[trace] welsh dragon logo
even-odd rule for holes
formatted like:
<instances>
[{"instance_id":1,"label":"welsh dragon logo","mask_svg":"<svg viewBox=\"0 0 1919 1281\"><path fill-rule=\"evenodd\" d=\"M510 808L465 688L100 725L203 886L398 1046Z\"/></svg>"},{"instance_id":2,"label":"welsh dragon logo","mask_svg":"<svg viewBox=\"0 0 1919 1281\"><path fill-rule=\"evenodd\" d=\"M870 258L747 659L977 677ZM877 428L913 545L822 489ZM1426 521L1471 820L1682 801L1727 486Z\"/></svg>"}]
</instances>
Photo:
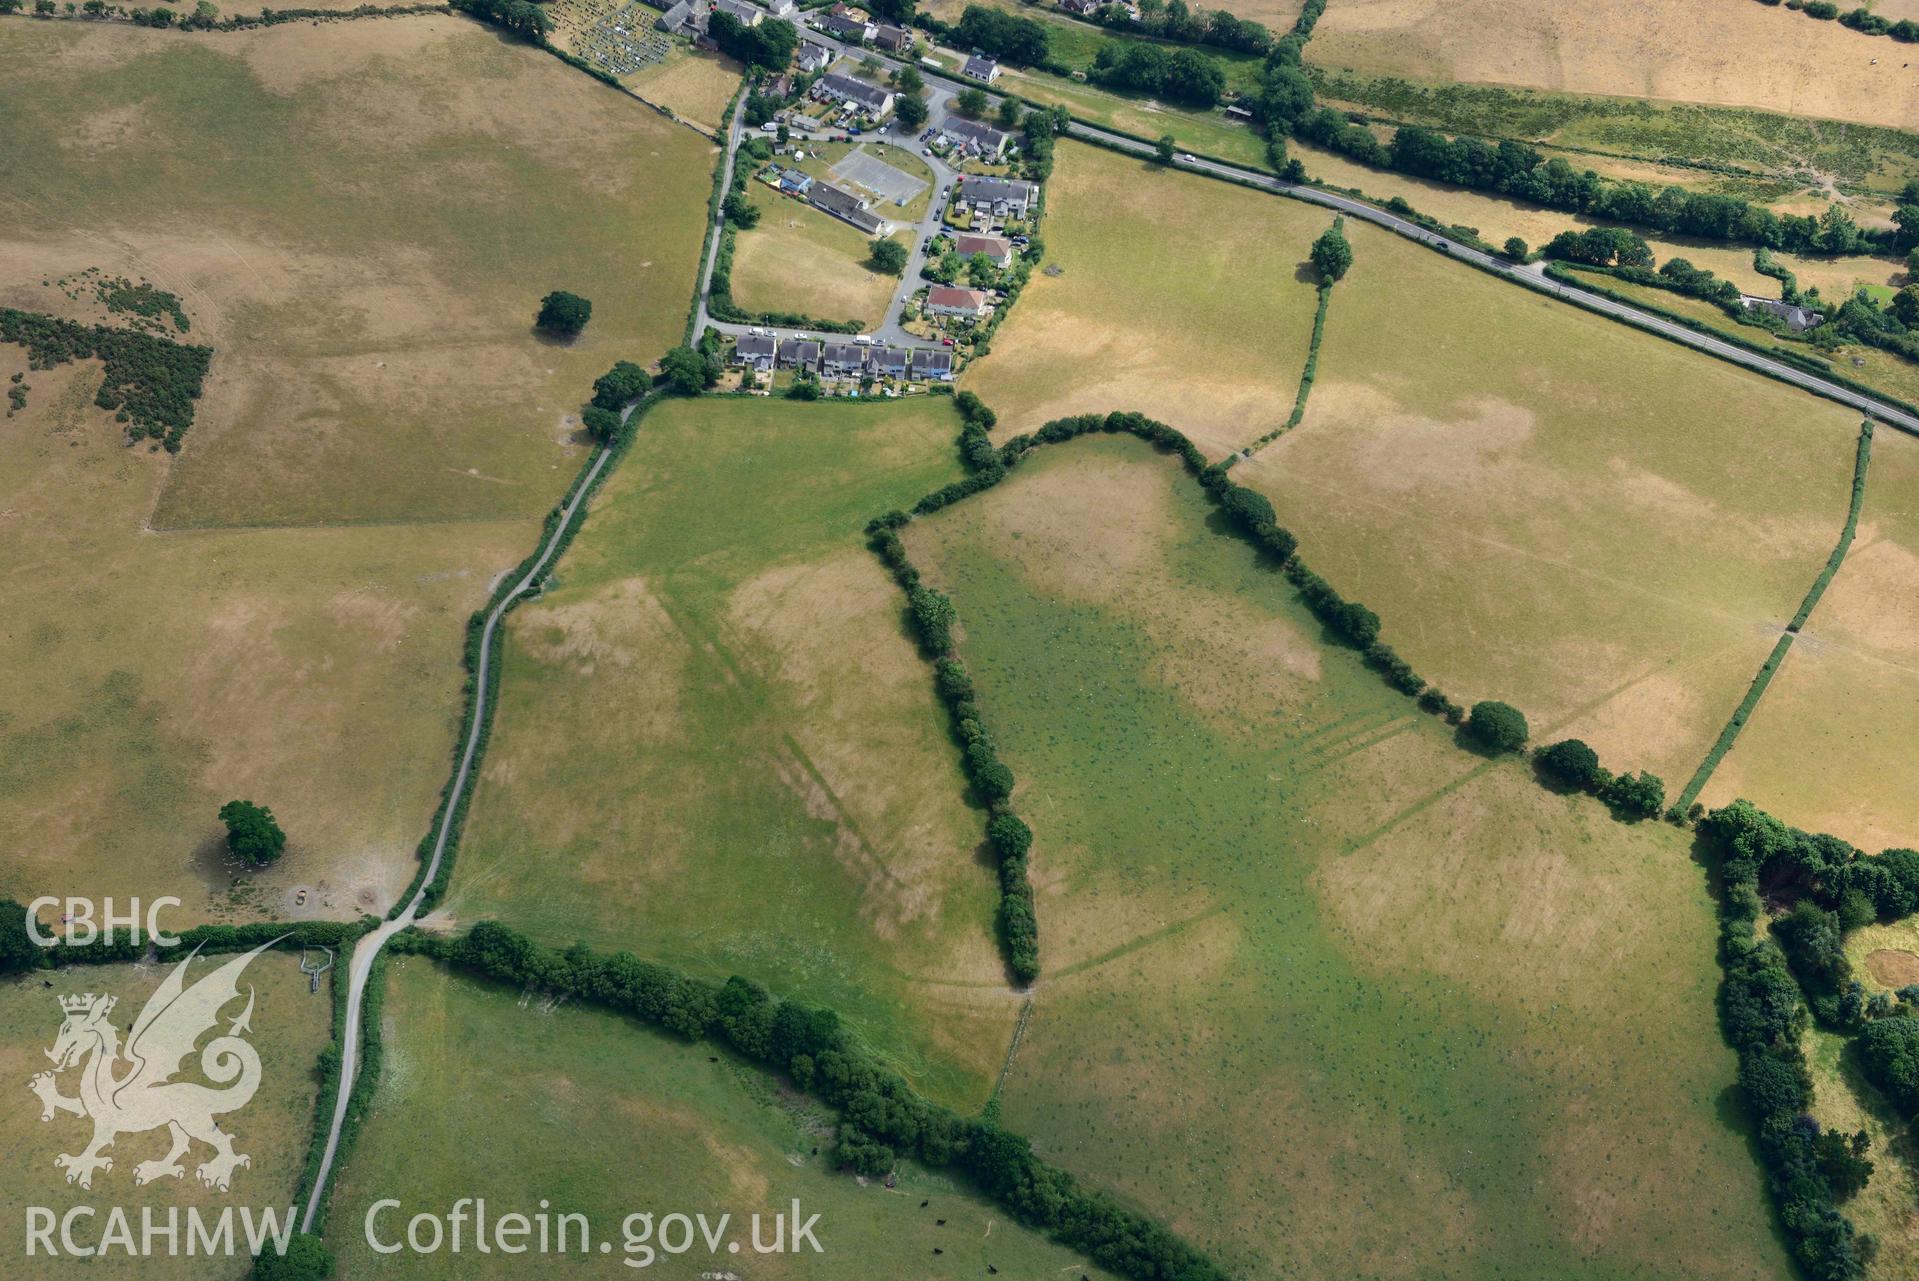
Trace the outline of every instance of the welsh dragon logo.
<instances>
[{"instance_id":1,"label":"welsh dragon logo","mask_svg":"<svg viewBox=\"0 0 1919 1281\"><path fill-rule=\"evenodd\" d=\"M199 948L172 969L138 1015L122 1048L119 1032L108 1018L118 998L92 994L59 998L64 1017L54 1046L46 1052L55 1068L35 1075L28 1086L42 1102L42 1122L64 1112L93 1120L93 1139L79 1155L58 1155L54 1163L66 1171L66 1181L90 1189L95 1170L111 1171L114 1161L103 1153L121 1135L166 1127L172 1146L162 1158L139 1162L134 1171L136 1185L185 1174L180 1161L195 1140L214 1148L212 1157L195 1168L200 1183L226 1192L236 1168L250 1165L250 1157L234 1151L232 1138L216 1125L213 1117L243 1108L253 1098L262 1076L259 1054L242 1036L249 1031L255 996L249 986L245 1009L199 1051L200 1071L222 1089L174 1079L204 1033L217 1027L222 1010L239 998L239 976L269 943L237 957L187 988L184 974ZM55 1076L78 1066L78 1097L60 1095Z\"/></svg>"}]
</instances>

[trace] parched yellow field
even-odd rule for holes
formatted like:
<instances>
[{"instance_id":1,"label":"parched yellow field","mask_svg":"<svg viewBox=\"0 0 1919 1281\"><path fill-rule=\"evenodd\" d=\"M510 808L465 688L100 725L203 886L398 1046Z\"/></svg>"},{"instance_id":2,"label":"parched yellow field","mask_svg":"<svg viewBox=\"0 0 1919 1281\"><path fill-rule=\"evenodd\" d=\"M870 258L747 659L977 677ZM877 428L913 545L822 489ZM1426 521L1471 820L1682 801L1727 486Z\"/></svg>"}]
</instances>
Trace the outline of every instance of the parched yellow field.
<instances>
[{"instance_id":1,"label":"parched yellow field","mask_svg":"<svg viewBox=\"0 0 1919 1281\"><path fill-rule=\"evenodd\" d=\"M669 108L676 116L716 134L722 126L726 108L740 86L742 65L717 53L676 50L662 62L635 73L622 81L648 101Z\"/></svg>"},{"instance_id":2,"label":"parched yellow field","mask_svg":"<svg viewBox=\"0 0 1919 1281\"><path fill-rule=\"evenodd\" d=\"M867 268L871 242L854 227L755 183L748 192L763 216L755 228L737 233L731 280L734 302L749 312L780 312L806 315L821 320L856 320L869 326L881 321L894 290L907 288L901 278Z\"/></svg>"},{"instance_id":3,"label":"parched yellow field","mask_svg":"<svg viewBox=\"0 0 1919 1281\"><path fill-rule=\"evenodd\" d=\"M93 362L27 374L28 410L0 423L0 526L9 549L0 583L10 602L0 646L0 896L27 900L42 893L182 898L191 917L382 914L406 883L451 756L462 681L460 653L465 618L539 534L528 520L371 527L153 532L144 523L168 476L167 456L127 450L108 414L91 405L100 370ZM240 876L226 858L217 808L238 797L272 807L290 839L287 854L267 872ZM0 346L0 378L25 368L20 349Z\"/></svg>"},{"instance_id":4,"label":"parched yellow field","mask_svg":"<svg viewBox=\"0 0 1919 1281\"><path fill-rule=\"evenodd\" d=\"M1002 1098L1003 1118L1050 1159L1162 1217L1238 1277L1786 1276L1790 1263L1769 1229L1759 1171L1722 1107L1735 1065L1717 1030L1712 900L1684 833L1662 823L1621 825L1590 799L1548 793L1520 761L1485 762L1337 647L1246 545L1209 528L1210 506L1177 464L1134 440L1093 438L1042 450L1001 485L902 531L927 579L952 593L965 629L961 649L1035 835L1033 862L1045 972Z\"/></svg>"},{"instance_id":5,"label":"parched yellow field","mask_svg":"<svg viewBox=\"0 0 1919 1281\"><path fill-rule=\"evenodd\" d=\"M577 411L594 377L620 356L651 360L678 340L695 275L714 149L694 133L546 55L457 17L419 16L195 35L80 23L10 23L0 57L8 110L0 112L0 151L8 160L0 265L0 304L58 312L70 304L42 282L90 268L147 279L181 296L198 340L217 350L199 415L152 520L160 528L539 516L578 468ZM574 347L546 344L530 332L540 296L567 287L594 298L595 318Z\"/></svg>"},{"instance_id":6,"label":"parched yellow field","mask_svg":"<svg viewBox=\"0 0 1919 1281\"><path fill-rule=\"evenodd\" d=\"M1919 118L1919 72L1901 44L1749 0L1600 0L1580 5L1539 3L1535 0L1334 0L1319 22L1307 53L1314 64L1440 82L1482 83L1743 107L1905 128Z\"/></svg>"},{"instance_id":7,"label":"parched yellow field","mask_svg":"<svg viewBox=\"0 0 1919 1281\"><path fill-rule=\"evenodd\" d=\"M194 1281L240 1281L252 1264L243 1244L236 1258L185 1257L187 1207L195 1207L212 1225L224 1207L270 1210L284 1223L306 1155L313 1124L317 1057L330 1039L332 999L326 982L312 995L295 953L267 952L256 958L242 974L241 997L254 990L251 1042L261 1059L260 1085L247 1106L215 1119L251 1163L235 1171L225 1194L200 1184L195 1169L213 1150L197 1142L181 1161L185 1175L135 1185L135 1166L164 1157L170 1144L165 1129L121 1134L109 1150L113 1169L95 1173L90 1190L67 1185L53 1157L81 1153L92 1132L90 1122L63 1112L43 1123L39 1101L27 1089L29 1078L51 1067L43 1052L53 1046L63 1018L57 998L91 992L119 998L110 1018L125 1039L146 1001L179 957L154 965L78 966L13 978L0 984L0 1076L9 1091L8 1105L0 1111L0 1157L9 1172L0 1187L9 1275L44 1277L76 1276ZM45 1207L60 1215L80 1204L97 1207L97 1217L75 1219L75 1235L82 1244L101 1239L110 1207L124 1207L138 1242L142 1209L150 1207L163 1225L172 1206L181 1213L180 1257L133 1258L117 1248L87 1260L24 1259L27 1206ZM233 958L225 954L193 960L186 976L189 984ZM61 1095L77 1096L80 1067L55 1077ZM211 1085L193 1055L177 1079ZM225 1013L221 1031L245 1008L238 1000Z\"/></svg>"},{"instance_id":8,"label":"parched yellow field","mask_svg":"<svg viewBox=\"0 0 1919 1281\"><path fill-rule=\"evenodd\" d=\"M982 854L983 817L962 801L963 782L926 665L904 632L901 595L860 534L866 520L953 480L958 419L946 397L854 404L748 398L667 402L651 413L558 569L559 585L511 616L492 745L474 799L448 909L457 920L505 919L548 943L624 947L721 980L735 972L836 1008L931 1096L969 1111L983 1104L1012 1032L1020 995L1009 988L993 934L996 878Z\"/></svg>"},{"instance_id":9,"label":"parched yellow field","mask_svg":"<svg viewBox=\"0 0 1919 1281\"><path fill-rule=\"evenodd\" d=\"M1711 807L1743 796L1797 827L1831 832L1874 852L1887 847L1919 847L1919 758L1913 750L1913 728L1919 725L1919 442L1882 426L1875 437L1869 480L1856 539L1845 561L1731 751L1718 767L1702 798Z\"/></svg>"},{"instance_id":10,"label":"parched yellow field","mask_svg":"<svg viewBox=\"0 0 1919 1281\"><path fill-rule=\"evenodd\" d=\"M1325 212L1079 144L1061 144L1040 233L1046 245L1045 261L992 341L993 354L970 367L964 384L996 409L1002 430L1023 431L1065 414L1135 409L1177 424L1213 455L1228 453L1286 420L1304 360L1316 299L1307 253L1311 242L1332 220Z\"/></svg>"},{"instance_id":11,"label":"parched yellow field","mask_svg":"<svg viewBox=\"0 0 1919 1281\"><path fill-rule=\"evenodd\" d=\"M1675 791L1700 760L1837 540L1849 497L1856 417L1846 410L1627 328L1511 287L1367 226L1350 227L1356 265L1333 293L1316 386L1303 424L1233 472L1237 481L1268 492L1310 566L1382 615L1386 638L1425 676L1462 704L1499 697L1525 711L1539 742L1571 734L1588 740L1613 768L1652 768Z\"/></svg>"}]
</instances>

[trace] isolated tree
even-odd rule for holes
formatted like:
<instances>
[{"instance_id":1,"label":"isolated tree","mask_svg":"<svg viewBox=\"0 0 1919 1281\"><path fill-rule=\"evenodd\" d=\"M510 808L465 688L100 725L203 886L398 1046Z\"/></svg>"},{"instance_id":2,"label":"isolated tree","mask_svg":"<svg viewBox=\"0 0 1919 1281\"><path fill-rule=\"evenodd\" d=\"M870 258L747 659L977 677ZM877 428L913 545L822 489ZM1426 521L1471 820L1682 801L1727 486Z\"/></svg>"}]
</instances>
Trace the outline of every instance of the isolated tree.
<instances>
[{"instance_id":1,"label":"isolated tree","mask_svg":"<svg viewBox=\"0 0 1919 1281\"><path fill-rule=\"evenodd\" d=\"M334 1260L319 1236L299 1233L291 1236L285 1254L267 1251L255 1256L251 1281L325 1281L334 1274Z\"/></svg>"},{"instance_id":2,"label":"isolated tree","mask_svg":"<svg viewBox=\"0 0 1919 1281\"><path fill-rule=\"evenodd\" d=\"M1161 165L1171 165L1174 159L1176 146L1176 141L1172 135L1162 135L1155 144L1155 158Z\"/></svg>"},{"instance_id":3,"label":"isolated tree","mask_svg":"<svg viewBox=\"0 0 1919 1281\"><path fill-rule=\"evenodd\" d=\"M1015 98L1009 96L1001 99L997 109L997 122L1003 130L1012 130L1018 126L1023 112L1023 105Z\"/></svg>"},{"instance_id":4,"label":"isolated tree","mask_svg":"<svg viewBox=\"0 0 1919 1281\"><path fill-rule=\"evenodd\" d=\"M29 937L27 930L28 924L26 909L15 900L0 900L0 974L8 974L36 968L43 950Z\"/></svg>"},{"instance_id":5,"label":"isolated tree","mask_svg":"<svg viewBox=\"0 0 1919 1281\"><path fill-rule=\"evenodd\" d=\"M1495 751L1515 751L1523 746L1530 734L1524 714L1509 705L1495 700L1485 700L1475 704L1470 711L1466 726L1467 732L1484 746Z\"/></svg>"},{"instance_id":6,"label":"isolated tree","mask_svg":"<svg viewBox=\"0 0 1919 1281\"><path fill-rule=\"evenodd\" d=\"M1310 252L1310 258L1322 282L1329 284L1337 282L1349 269L1353 260L1353 252L1338 221L1315 241Z\"/></svg>"},{"instance_id":7,"label":"isolated tree","mask_svg":"<svg viewBox=\"0 0 1919 1281\"><path fill-rule=\"evenodd\" d=\"M897 98L894 110L896 118L907 130L918 130L924 125L929 117L929 109L922 99L913 95L902 95Z\"/></svg>"},{"instance_id":8,"label":"isolated tree","mask_svg":"<svg viewBox=\"0 0 1919 1281\"><path fill-rule=\"evenodd\" d=\"M889 238L878 238L871 244L869 261L876 270L891 275L899 275L904 271L909 256L906 247L897 241Z\"/></svg>"},{"instance_id":9,"label":"isolated tree","mask_svg":"<svg viewBox=\"0 0 1919 1281\"><path fill-rule=\"evenodd\" d=\"M915 96L923 94L926 87L923 77L917 68L910 65L906 65L893 72L892 81L901 94Z\"/></svg>"},{"instance_id":10,"label":"isolated tree","mask_svg":"<svg viewBox=\"0 0 1919 1281\"><path fill-rule=\"evenodd\" d=\"M1534 759L1541 773L1567 786L1582 789L1590 789L1596 784L1600 770L1600 762L1596 752L1582 740L1572 738L1557 742L1536 752Z\"/></svg>"},{"instance_id":11,"label":"isolated tree","mask_svg":"<svg viewBox=\"0 0 1919 1281\"><path fill-rule=\"evenodd\" d=\"M1508 238L1504 244L1504 251L1508 257L1515 261L1523 261L1528 255L1530 249L1525 240L1516 236Z\"/></svg>"},{"instance_id":12,"label":"isolated tree","mask_svg":"<svg viewBox=\"0 0 1919 1281\"><path fill-rule=\"evenodd\" d=\"M217 815L227 828L227 844L231 852L253 867L264 867L278 859L284 851L286 840L270 809L245 800L233 800L222 806Z\"/></svg>"},{"instance_id":13,"label":"isolated tree","mask_svg":"<svg viewBox=\"0 0 1919 1281\"><path fill-rule=\"evenodd\" d=\"M990 103L987 94L977 87L970 87L961 91L954 100L955 109L962 115L975 120L982 118L989 108Z\"/></svg>"},{"instance_id":14,"label":"isolated tree","mask_svg":"<svg viewBox=\"0 0 1919 1281\"><path fill-rule=\"evenodd\" d=\"M592 311L592 304L588 299L566 291L553 291L543 298L535 323L538 329L555 337L570 338L577 336L589 321Z\"/></svg>"}]
</instances>

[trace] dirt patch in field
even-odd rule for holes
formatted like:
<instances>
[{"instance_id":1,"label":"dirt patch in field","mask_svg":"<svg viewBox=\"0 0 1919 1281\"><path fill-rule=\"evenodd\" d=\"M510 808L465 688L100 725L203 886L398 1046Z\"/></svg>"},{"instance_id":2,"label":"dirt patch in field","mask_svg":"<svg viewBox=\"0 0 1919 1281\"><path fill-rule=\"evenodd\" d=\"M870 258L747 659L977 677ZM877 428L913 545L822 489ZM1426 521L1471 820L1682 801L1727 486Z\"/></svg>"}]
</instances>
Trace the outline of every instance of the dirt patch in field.
<instances>
[{"instance_id":1,"label":"dirt patch in field","mask_svg":"<svg viewBox=\"0 0 1919 1281\"><path fill-rule=\"evenodd\" d=\"M1909 951L1893 949L1880 949L1869 953L1865 959L1867 969L1872 978L1886 988L1893 989L1919 983L1919 956Z\"/></svg>"}]
</instances>

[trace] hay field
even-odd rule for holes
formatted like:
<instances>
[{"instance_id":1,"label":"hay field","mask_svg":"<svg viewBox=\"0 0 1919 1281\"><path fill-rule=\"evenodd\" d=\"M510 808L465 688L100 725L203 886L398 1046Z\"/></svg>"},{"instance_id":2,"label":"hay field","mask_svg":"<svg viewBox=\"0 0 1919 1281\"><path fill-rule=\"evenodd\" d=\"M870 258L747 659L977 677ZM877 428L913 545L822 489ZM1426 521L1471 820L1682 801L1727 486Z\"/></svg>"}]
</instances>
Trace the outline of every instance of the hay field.
<instances>
[{"instance_id":1,"label":"hay field","mask_svg":"<svg viewBox=\"0 0 1919 1281\"><path fill-rule=\"evenodd\" d=\"M1162 1215L1239 1276L1787 1276L1742 1131L1720 1106L1735 1067L1716 1030L1712 900L1683 834L1662 824L1618 825L1593 803L1546 793L1518 762L1485 763L1337 648L1242 542L1212 533L1204 499L1170 461L1129 440L1091 440L1044 451L1002 486L903 531L928 578L953 592L965 629L962 650L1036 836L1033 859L1048 971L1003 1097L1003 1116L1052 1159Z\"/></svg>"},{"instance_id":2,"label":"hay field","mask_svg":"<svg viewBox=\"0 0 1919 1281\"><path fill-rule=\"evenodd\" d=\"M1349 0L1329 5L1307 50L1308 60L1323 66L1426 81L1486 84L1754 108L1788 114L1906 128L1919 118L1919 71L1898 43L1746 0L1603 0L1575 7L1524 0Z\"/></svg>"},{"instance_id":3,"label":"hay field","mask_svg":"<svg viewBox=\"0 0 1919 1281\"><path fill-rule=\"evenodd\" d=\"M893 1189L833 1172L822 1152L831 1144L834 1117L753 1068L588 1007L522 1008L520 993L456 976L420 958L397 958L389 969L385 1069L365 1130L339 1177L329 1235L344 1281L373 1277L442 1278L633 1274L687 1280L724 1274L763 1279L907 1276L935 1281L986 1276L990 1265L1009 1278L1109 1276L1017 1225L1006 1214L934 1173L907 1166ZM377 1256L367 1245L362 1223L373 1200L398 1197L407 1208L378 1220L383 1232L421 1208L441 1214L461 1196L485 1197L491 1215L517 1210L584 1213L613 1253L590 1264L576 1257L539 1262L466 1252ZM629 1213L731 1215L723 1237L741 1242L740 1252L715 1259L702 1245L686 1255L658 1255L642 1270L628 1271L620 1226ZM804 1218L817 1213L820 1253L757 1255L751 1250L751 1215L787 1211L797 1197Z\"/></svg>"},{"instance_id":4,"label":"hay field","mask_svg":"<svg viewBox=\"0 0 1919 1281\"><path fill-rule=\"evenodd\" d=\"M11 109L0 114L0 152L9 157L8 226L0 237L0 304L59 311L65 300L39 282L91 267L148 279L182 297L199 340L217 349L196 424L153 516L161 528L539 516L583 459L574 416L591 379L622 355L649 360L678 340L696 271L713 151L705 139L545 55L456 17L427 16L199 35L72 23L12 23L0 57ZM529 331L541 294L566 286L595 297L595 318L576 347L546 345Z\"/></svg>"},{"instance_id":5,"label":"hay field","mask_svg":"<svg viewBox=\"0 0 1919 1281\"><path fill-rule=\"evenodd\" d=\"M1010 1036L1019 998L1008 989L993 932L995 878L980 852L984 819L961 802L962 782L925 665L905 636L899 591L863 542L863 523L954 478L957 419L945 397L856 405L748 399L666 403L652 413L559 569L559 586L511 617L497 724L472 808L449 909L457 919L504 918L550 942L625 947L721 979L735 972L836 1007L932 1095L970 1109L982 1103Z\"/></svg>"},{"instance_id":6,"label":"hay field","mask_svg":"<svg viewBox=\"0 0 1919 1281\"><path fill-rule=\"evenodd\" d=\"M96 1173L90 1191L67 1185L53 1157L81 1152L91 1134L90 1122L64 1113L43 1124L38 1101L27 1090L28 1079L50 1066L43 1052L53 1045L63 1017L56 998L88 992L110 994L120 999L110 1018L125 1038L146 1000L172 965L79 966L9 979L0 986L0 1077L9 1088L9 1104L0 1114L0 1153L9 1174L0 1187L0 1214L6 1215L9 1254L24 1254L26 1206L42 1206L63 1214L69 1206L94 1205L101 1217L74 1224L77 1238L99 1240L109 1206L125 1207L138 1237L141 1207L152 1207L163 1225L168 1207L195 1207L216 1220L222 1206L247 1206L284 1216L293 1198L312 1130L318 1056L329 1040L332 1000L326 983L311 996L296 953L268 952L252 961L241 980L255 992L252 1044L261 1058L261 1083L250 1103L218 1121L252 1163L235 1171L229 1193L203 1187L194 1170L212 1151L198 1142L182 1160L184 1176L135 1186L135 1165L164 1156L169 1144L164 1130L122 1134L110 1150L114 1168ZM36 1274L166 1281L238 1281L250 1271L250 1258L185 1258L185 1225L182 1221L181 1258L130 1258L118 1250L81 1262L35 1263ZM189 984L232 957L196 959L187 973ZM78 1093L78 1068L56 1077L60 1091L70 1097ZM189 1060L179 1079L206 1083L196 1057ZM244 1007L236 1001L226 1013L228 1022Z\"/></svg>"},{"instance_id":7,"label":"hay field","mask_svg":"<svg viewBox=\"0 0 1919 1281\"><path fill-rule=\"evenodd\" d=\"M1382 615L1386 637L1421 673L1463 704L1500 697L1526 712L1540 741L1572 734L1588 740L1613 768L1650 768L1676 789L1697 765L1835 543L1848 505L1857 417L1847 410L1458 266L1363 224L1350 229L1356 264L1333 293L1315 388L1304 423L1233 473L1270 496L1314 569Z\"/></svg>"},{"instance_id":8,"label":"hay field","mask_svg":"<svg viewBox=\"0 0 1919 1281\"><path fill-rule=\"evenodd\" d=\"M1877 433L1858 533L1846 559L1732 750L1718 767L1702 798L1710 807L1743 796L1797 827L1836 834L1869 850L1919 846L1919 763L1913 751L1913 727L1919 724L1919 441L1882 426Z\"/></svg>"},{"instance_id":9,"label":"hay field","mask_svg":"<svg viewBox=\"0 0 1919 1281\"><path fill-rule=\"evenodd\" d=\"M754 228L736 233L731 281L734 301L746 311L798 313L823 320L855 320L871 325L881 320L895 288L906 288L900 277L871 270L866 264L871 242L853 226L756 184L750 191L763 216ZM906 242L913 233L909 231L892 238Z\"/></svg>"},{"instance_id":10,"label":"hay field","mask_svg":"<svg viewBox=\"0 0 1919 1281\"><path fill-rule=\"evenodd\" d=\"M996 409L1002 429L1022 432L1065 414L1133 408L1175 423L1215 456L1235 449L1286 420L1304 361L1316 299L1306 255L1311 242L1332 221L1329 213L1079 144L1061 143L1042 226L1047 266L1037 272L993 340L993 353L969 368L963 383Z\"/></svg>"},{"instance_id":11,"label":"hay field","mask_svg":"<svg viewBox=\"0 0 1919 1281\"><path fill-rule=\"evenodd\" d=\"M466 616L484 600L492 580L533 546L539 526L526 520L374 527L151 531L145 523L169 476L168 456L124 448L121 430L91 402L102 375L93 363L27 374L28 409L0 424L0 529L11 552L0 571L9 622L0 632L0 880L0 898L48 893L181 898L193 919L383 912L414 872L414 853L448 769L459 709L461 640ZM217 808L238 797L272 807L290 839L287 854L267 872L243 875L227 860ZM24 352L0 345L0 379L25 369Z\"/></svg>"}]
</instances>

